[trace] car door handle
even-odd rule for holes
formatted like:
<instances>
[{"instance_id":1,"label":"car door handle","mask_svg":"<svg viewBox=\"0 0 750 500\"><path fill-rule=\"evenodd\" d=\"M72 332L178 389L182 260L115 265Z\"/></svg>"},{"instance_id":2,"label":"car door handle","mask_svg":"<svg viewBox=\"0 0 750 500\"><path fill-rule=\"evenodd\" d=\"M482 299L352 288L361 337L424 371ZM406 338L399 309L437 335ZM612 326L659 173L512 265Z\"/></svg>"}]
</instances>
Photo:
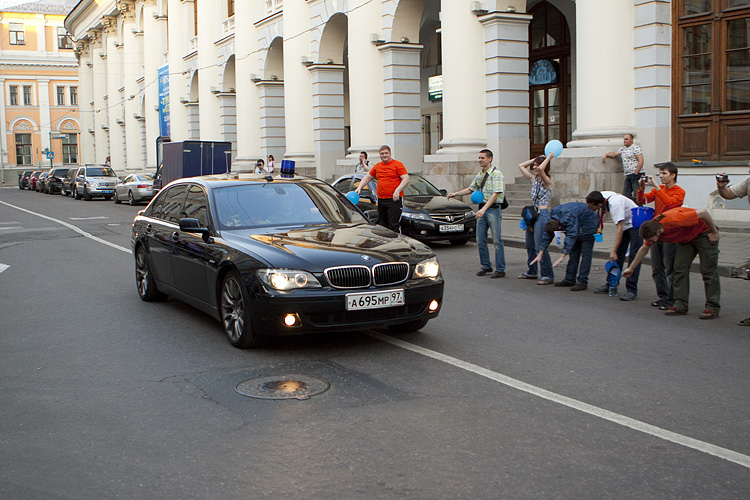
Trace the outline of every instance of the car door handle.
<instances>
[{"instance_id":1,"label":"car door handle","mask_svg":"<svg viewBox=\"0 0 750 500\"><path fill-rule=\"evenodd\" d=\"M173 232L171 235L171 240L174 242L178 242L179 240L179 233L177 232Z\"/></svg>"}]
</instances>

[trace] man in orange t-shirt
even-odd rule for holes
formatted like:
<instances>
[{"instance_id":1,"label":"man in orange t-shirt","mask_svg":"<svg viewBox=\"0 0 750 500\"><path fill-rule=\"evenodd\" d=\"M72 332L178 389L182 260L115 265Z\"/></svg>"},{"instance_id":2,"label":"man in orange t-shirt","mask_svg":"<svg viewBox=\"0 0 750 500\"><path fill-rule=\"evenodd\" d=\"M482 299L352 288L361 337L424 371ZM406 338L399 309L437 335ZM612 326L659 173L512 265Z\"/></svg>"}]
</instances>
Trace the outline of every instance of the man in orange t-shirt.
<instances>
[{"instance_id":1,"label":"man in orange t-shirt","mask_svg":"<svg viewBox=\"0 0 750 500\"><path fill-rule=\"evenodd\" d=\"M719 231L707 210L697 210L684 207L680 207L666 211L653 220L643 222L640 229L644 244L638 252L628 268L623 271L622 275L628 277L648 252L648 247L659 241L678 243L674 266L675 273L674 286L674 304L665 314L670 316L685 315L688 310L690 266L697 253L700 260L706 298L704 312L699 315L700 319L718 319L720 308L720 285L718 269L718 250Z\"/></svg>"},{"instance_id":2,"label":"man in orange t-shirt","mask_svg":"<svg viewBox=\"0 0 750 500\"><path fill-rule=\"evenodd\" d=\"M378 200L379 224L400 233L400 220L403 204L402 205L403 189L409 184L409 176L403 164L391 158L391 148L384 144L379 151L381 162L377 163L362 179L356 190L358 194L373 178L377 180L377 186L376 193Z\"/></svg>"},{"instance_id":3,"label":"man in orange t-shirt","mask_svg":"<svg viewBox=\"0 0 750 500\"><path fill-rule=\"evenodd\" d=\"M653 176L641 177L637 194L637 202L641 205L654 202L654 217L658 216L664 211L682 206L686 192L676 184L678 169L672 162L666 162L653 165L659 170L659 178L663 185L657 185ZM677 243L661 242L654 243L651 248L652 278L655 284L658 297L651 305L662 310L668 310L674 303L673 291L674 275L674 263L677 247ZM647 183L654 188L649 192L645 194L645 187Z\"/></svg>"}]
</instances>

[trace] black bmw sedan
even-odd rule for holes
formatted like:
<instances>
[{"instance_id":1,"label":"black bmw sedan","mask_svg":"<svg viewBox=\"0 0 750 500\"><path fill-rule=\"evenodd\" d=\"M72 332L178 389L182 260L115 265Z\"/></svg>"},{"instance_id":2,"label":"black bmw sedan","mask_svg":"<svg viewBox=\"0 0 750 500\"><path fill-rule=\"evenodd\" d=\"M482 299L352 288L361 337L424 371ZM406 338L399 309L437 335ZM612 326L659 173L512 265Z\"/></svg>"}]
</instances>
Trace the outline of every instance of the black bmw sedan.
<instances>
[{"instance_id":1,"label":"black bmw sedan","mask_svg":"<svg viewBox=\"0 0 750 500\"><path fill-rule=\"evenodd\" d=\"M325 331L386 327L397 332L417 331L438 315L442 302L444 283L437 258L427 245L371 223L346 197L322 181L301 176L274 177L257 174L222 175L181 179L166 186L134 220L130 242L134 254L137 291L145 302L173 296L219 319L232 345L240 348L259 347L270 336Z\"/></svg>"},{"instance_id":2,"label":"black bmw sedan","mask_svg":"<svg viewBox=\"0 0 750 500\"><path fill-rule=\"evenodd\" d=\"M445 194L421 175L409 173L410 181L404 191L403 209L400 225L402 233L425 242L440 240L447 240L454 245L464 245L475 233L476 220L474 210L468 205L455 199L448 199ZM363 211L377 209L377 199L375 195L378 180L374 179L361 191L358 207ZM358 173L343 176L333 182L333 187L343 194L357 189L364 174Z\"/></svg>"}]
</instances>

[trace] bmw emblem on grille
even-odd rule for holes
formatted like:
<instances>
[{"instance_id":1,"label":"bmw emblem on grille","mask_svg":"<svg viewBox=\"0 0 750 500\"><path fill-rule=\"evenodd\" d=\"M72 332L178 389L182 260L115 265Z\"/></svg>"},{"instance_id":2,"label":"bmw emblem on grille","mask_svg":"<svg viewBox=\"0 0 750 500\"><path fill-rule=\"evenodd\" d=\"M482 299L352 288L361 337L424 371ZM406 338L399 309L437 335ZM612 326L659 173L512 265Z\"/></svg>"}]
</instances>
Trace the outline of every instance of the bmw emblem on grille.
<instances>
[{"instance_id":1,"label":"bmw emblem on grille","mask_svg":"<svg viewBox=\"0 0 750 500\"><path fill-rule=\"evenodd\" d=\"M371 259L370 256L366 255L361 255L361 259L364 261L369 261Z\"/></svg>"}]
</instances>

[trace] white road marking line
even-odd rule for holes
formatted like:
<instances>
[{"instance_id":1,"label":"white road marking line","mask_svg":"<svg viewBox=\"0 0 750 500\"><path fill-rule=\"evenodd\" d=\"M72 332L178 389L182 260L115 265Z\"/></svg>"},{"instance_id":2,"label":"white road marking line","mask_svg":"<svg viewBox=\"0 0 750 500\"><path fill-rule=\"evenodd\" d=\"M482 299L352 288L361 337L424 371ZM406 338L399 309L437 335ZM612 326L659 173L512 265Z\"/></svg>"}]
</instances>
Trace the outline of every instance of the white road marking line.
<instances>
[{"instance_id":1,"label":"white road marking line","mask_svg":"<svg viewBox=\"0 0 750 500\"><path fill-rule=\"evenodd\" d=\"M6 270L11 266L0 263L0 273L4 272Z\"/></svg>"},{"instance_id":2,"label":"white road marking line","mask_svg":"<svg viewBox=\"0 0 750 500\"><path fill-rule=\"evenodd\" d=\"M0 200L0 203L7 206L54 222L69 228L82 235L85 237L103 244L130 254L132 250L115 244L94 236L89 233L82 230L74 225L58 219L34 212L8 203Z\"/></svg>"},{"instance_id":3,"label":"white road marking line","mask_svg":"<svg viewBox=\"0 0 750 500\"><path fill-rule=\"evenodd\" d=\"M507 386L573 409L661 439L735 463L750 469L750 456L692 438L649 424L534 386L465 361L391 337L375 332L368 332L368 335L390 344L434 359L503 384ZM66 222L0 201L4 205L47 219L65 226L88 238L127 253L132 253L129 249L112 243L92 235Z\"/></svg>"},{"instance_id":4,"label":"white road marking line","mask_svg":"<svg viewBox=\"0 0 750 500\"><path fill-rule=\"evenodd\" d=\"M16 229L18 228L12 227L0 227L0 230L7 229Z\"/></svg>"},{"instance_id":5,"label":"white road marking line","mask_svg":"<svg viewBox=\"0 0 750 500\"><path fill-rule=\"evenodd\" d=\"M520 381L465 361L385 335L375 332L368 332L368 335L401 348L423 355L495 381L507 386L573 409L664 440L724 459L750 469L750 456L746 455L680 434L576 400Z\"/></svg>"},{"instance_id":6,"label":"white road marking line","mask_svg":"<svg viewBox=\"0 0 750 500\"><path fill-rule=\"evenodd\" d=\"M83 220L90 220L103 219L107 219L110 217L104 216L93 216L89 217L85 217L71 218L68 219L72 220L80 221Z\"/></svg>"}]
</instances>

